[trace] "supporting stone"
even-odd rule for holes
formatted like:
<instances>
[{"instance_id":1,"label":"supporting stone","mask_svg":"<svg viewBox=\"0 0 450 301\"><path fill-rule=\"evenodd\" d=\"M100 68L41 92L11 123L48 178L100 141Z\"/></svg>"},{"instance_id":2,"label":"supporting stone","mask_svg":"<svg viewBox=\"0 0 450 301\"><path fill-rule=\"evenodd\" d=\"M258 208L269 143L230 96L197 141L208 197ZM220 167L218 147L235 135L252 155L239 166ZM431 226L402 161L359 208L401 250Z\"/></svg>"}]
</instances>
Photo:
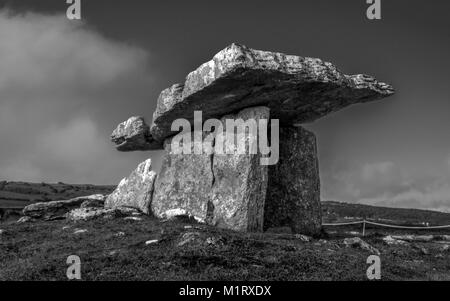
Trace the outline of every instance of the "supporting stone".
<instances>
[{"instance_id":1,"label":"supporting stone","mask_svg":"<svg viewBox=\"0 0 450 301\"><path fill-rule=\"evenodd\" d=\"M253 139L246 128L245 130L247 135L242 136L246 144L246 154L238 154L237 143L233 146L226 144L230 153L224 154L214 154L213 168L215 180L212 190L212 206L211 223L218 227L236 230L237 231L259 232L263 230L264 204L267 186L268 174L268 166L262 165L260 161L261 155L259 151L255 154L250 154L249 149L249 139ZM231 119L236 120L241 119L245 122L252 121L257 125L260 119L270 119L270 110L266 107L256 107L243 110L236 115L230 115L222 118L222 124L226 124L225 119ZM228 129L224 126L224 131L230 131L233 129Z\"/></svg>"},{"instance_id":2,"label":"supporting stone","mask_svg":"<svg viewBox=\"0 0 450 301\"><path fill-rule=\"evenodd\" d=\"M319 233L321 228L320 181L316 142L316 137L312 132L308 131L301 127L280 128L280 156L278 165L269 166L269 178L265 205L264 222L264 229L289 226L294 233L300 233L310 235L315 235Z\"/></svg>"},{"instance_id":3,"label":"supporting stone","mask_svg":"<svg viewBox=\"0 0 450 301\"><path fill-rule=\"evenodd\" d=\"M165 218L177 215L189 215L200 221L223 228L232 229L238 231L263 231L263 214L266 189L268 168L260 164L261 154L248 154L238 155L236 147L232 148L227 144L229 154L221 154L217 153L211 154L205 153L201 155L191 154L171 154L171 146L172 138L165 141L165 154L161 170L155 185L155 191L152 204L152 211L157 217ZM226 131L226 119L236 120L241 118L244 122L252 119L258 124L259 119L269 119L269 109L265 107L257 107L243 110L235 115L230 115L221 119L223 127ZM214 134L204 134L204 138L213 138L208 135L218 135ZM249 136L242 136L247 142L247 150ZM211 139L216 143L218 139Z\"/></svg>"},{"instance_id":4,"label":"supporting stone","mask_svg":"<svg viewBox=\"0 0 450 301\"><path fill-rule=\"evenodd\" d=\"M207 219L208 203L213 182L212 163L212 156L207 154L202 154L198 155L193 153L194 145L191 145L192 154L171 154L172 139L167 139L164 144L165 153L160 172L155 184L155 192L153 197L152 208L153 214L160 218L168 218L178 215L189 215L200 221L204 222ZM179 145L182 147L186 140L182 140ZM186 135L193 135L190 132L183 137L190 138Z\"/></svg>"}]
</instances>

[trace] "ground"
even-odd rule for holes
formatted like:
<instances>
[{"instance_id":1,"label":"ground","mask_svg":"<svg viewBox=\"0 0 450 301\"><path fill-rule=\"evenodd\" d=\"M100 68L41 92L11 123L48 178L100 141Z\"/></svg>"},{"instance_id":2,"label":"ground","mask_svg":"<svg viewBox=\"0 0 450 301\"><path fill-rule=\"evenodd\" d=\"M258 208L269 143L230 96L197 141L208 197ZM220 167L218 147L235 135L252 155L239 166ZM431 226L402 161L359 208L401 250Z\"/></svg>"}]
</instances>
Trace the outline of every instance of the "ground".
<instances>
[{"instance_id":1,"label":"ground","mask_svg":"<svg viewBox=\"0 0 450 301\"><path fill-rule=\"evenodd\" d=\"M0 280L66 280L67 257L75 254L81 258L82 280L271 280L276 281L295 280L367 280L366 271L369 266L366 262L370 252L357 248L346 247L343 243L344 237L353 237L358 234L347 232L354 229L325 229L323 235L308 242L293 234L249 234L217 229L186 220L161 221L144 215L140 220L112 219L100 219L84 222L55 221L18 224L12 223L0 225ZM369 235L362 239L381 251L381 280L450 280L450 250L445 250L445 245L437 242L423 243L413 243L406 246L391 246L381 241L385 234L368 229ZM82 233L74 234L76 230L88 230Z\"/></svg>"}]
</instances>

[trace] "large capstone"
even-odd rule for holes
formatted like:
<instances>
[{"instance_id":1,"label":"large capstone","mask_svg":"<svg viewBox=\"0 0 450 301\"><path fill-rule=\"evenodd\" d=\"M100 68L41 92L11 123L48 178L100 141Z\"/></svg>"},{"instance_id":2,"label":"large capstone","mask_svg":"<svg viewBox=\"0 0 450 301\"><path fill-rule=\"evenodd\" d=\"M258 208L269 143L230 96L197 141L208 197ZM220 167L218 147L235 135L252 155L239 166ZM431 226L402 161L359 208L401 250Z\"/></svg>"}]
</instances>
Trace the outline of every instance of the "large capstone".
<instances>
[{"instance_id":1,"label":"large capstone","mask_svg":"<svg viewBox=\"0 0 450 301\"><path fill-rule=\"evenodd\" d=\"M138 209L144 213L149 214L150 212L150 207L152 200L152 196L154 188L154 184L156 177L156 173L152 170L151 159L148 159L140 164L129 176L121 181L115 191L107 197L105 204L105 208L117 208L126 207Z\"/></svg>"},{"instance_id":2,"label":"large capstone","mask_svg":"<svg viewBox=\"0 0 450 301\"><path fill-rule=\"evenodd\" d=\"M269 178L264 212L264 229L283 227L290 227L292 232L310 235L320 234L321 224L320 182L316 140L315 134L300 127L280 128L280 151L278 164L269 166Z\"/></svg>"},{"instance_id":3,"label":"large capstone","mask_svg":"<svg viewBox=\"0 0 450 301\"><path fill-rule=\"evenodd\" d=\"M174 119L183 118L193 121L193 110L202 110L204 118L220 118L225 115L250 107L259 106L266 106L270 108L272 118L280 119L281 124L288 126L315 121L324 116L353 104L372 101L392 95L394 91L390 85L380 82L368 75L346 75L342 73L332 64L316 58L303 57L273 52L254 50L238 44L233 44L214 56L212 60L203 64L197 69L189 74L183 84L177 84L163 91L160 95L150 131L153 139L161 141L172 135L171 126Z\"/></svg>"}]
</instances>

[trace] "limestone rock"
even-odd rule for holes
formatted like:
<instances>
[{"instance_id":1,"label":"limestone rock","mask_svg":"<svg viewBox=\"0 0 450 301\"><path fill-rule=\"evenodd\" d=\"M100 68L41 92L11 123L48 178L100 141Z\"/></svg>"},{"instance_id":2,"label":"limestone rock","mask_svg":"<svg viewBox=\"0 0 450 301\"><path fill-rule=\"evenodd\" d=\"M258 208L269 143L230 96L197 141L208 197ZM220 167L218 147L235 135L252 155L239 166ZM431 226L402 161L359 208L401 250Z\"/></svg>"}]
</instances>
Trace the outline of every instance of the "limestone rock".
<instances>
[{"instance_id":1,"label":"limestone rock","mask_svg":"<svg viewBox=\"0 0 450 301\"><path fill-rule=\"evenodd\" d=\"M400 240L396 239L389 235L389 236L384 237L382 240L388 245L409 245L409 243L403 240Z\"/></svg>"},{"instance_id":2,"label":"limestone rock","mask_svg":"<svg viewBox=\"0 0 450 301\"><path fill-rule=\"evenodd\" d=\"M301 127L280 128L279 140L280 146L279 160L278 164L269 166L268 177L268 185L264 213L264 229L287 226L291 228L294 233L300 233L310 235L316 235L320 233L322 221L321 216L320 189L320 183L317 148L315 135Z\"/></svg>"},{"instance_id":3,"label":"limestone rock","mask_svg":"<svg viewBox=\"0 0 450 301\"><path fill-rule=\"evenodd\" d=\"M136 209L123 207L124 208L117 208L109 209L94 207L86 207L82 208L78 208L71 211L66 215L67 219L74 222L81 221L85 221L100 218L110 219L130 216L137 211Z\"/></svg>"},{"instance_id":4,"label":"limestone rock","mask_svg":"<svg viewBox=\"0 0 450 301\"><path fill-rule=\"evenodd\" d=\"M209 223L218 227L223 228L232 229L238 231L258 232L263 230L264 204L266 196L268 177L268 165L260 165L261 153L251 154L249 150L251 136L249 133L241 138L245 139L246 154L238 154L237 142L235 146L227 145L228 149L231 153L221 154L215 153L213 157L213 162L212 166L214 177L214 184L211 191L211 202L208 203L209 210L208 215ZM231 130L226 128L226 119L241 119L245 121L252 119L258 123L260 119L270 119L270 110L266 107L255 107L242 110L238 114L222 117L225 132Z\"/></svg>"},{"instance_id":5,"label":"limestone rock","mask_svg":"<svg viewBox=\"0 0 450 301\"><path fill-rule=\"evenodd\" d=\"M377 249L370 245L359 237L355 237L353 238L347 238L344 240L344 244L348 247L359 248L363 250L365 250L374 254L379 255L381 254L378 249Z\"/></svg>"},{"instance_id":6,"label":"limestone rock","mask_svg":"<svg viewBox=\"0 0 450 301\"><path fill-rule=\"evenodd\" d=\"M394 94L393 88L389 85L378 81L371 76L363 75L346 75L342 73L332 64L319 59L296 56L273 52L254 50L238 44L233 44L215 55L212 60L203 64L196 70L190 73L183 84L177 84L163 91L159 97L150 132L153 140L162 141L173 134L171 130L171 124L175 119L184 118L193 121L193 110L201 110L204 118L219 118L225 115L253 106L266 106L270 108L272 118L279 119L286 126L314 121L326 115L357 103L363 103L383 98Z\"/></svg>"},{"instance_id":7,"label":"limestone rock","mask_svg":"<svg viewBox=\"0 0 450 301\"><path fill-rule=\"evenodd\" d=\"M101 217L111 217L115 216L116 212L115 209L111 209L91 208L78 208L73 210L67 214L67 219L71 220L72 221L85 221L95 219Z\"/></svg>"},{"instance_id":8,"label":"limestone rock","mask_svg":"<svg viewBox=\"0 0 450 301\"><path fill-rule=\"evenodd\" d=\"M152 170L151 159L148 159L140 164L129 176L121 181L115 191L107 197L105 204L105 208L110 209L108 208L128 207L137 209L146 214L150 214L150 207L152 200L152 196L156 177L156 173Z\"/></svg>"},{"instance_id":9,"label":"limestone rock","mask_svg":"<svg viewBox=\"0 0 450 301\"><path fill-rule=\"evenodd\" d=\"M237 154L237 147L229 149L229 154L220 153L188 154L171 154L172 140L168 139L165 143L166 152L160 173L156 181L154 198L152 204L152 211L157 217L168 218L180 215L185 215L193 217L198 221L229 229L240 231L261 231L263 224L263 213L267 181L267 167L260 164L261 154ZM253 119L257 122L261 119L269 119L269 109L265 107L257 107L243 110L237 114L223 117L222 122L225 134L226 128L225 118L246 120ZM217 133L204 134L203 138L213 140L217 145ZM241 136L245 141L247 150L249 136ZM191 146L192 152L195 147L193 143ZM189 133L185 136L195 134Z\"/></svg>"},{"instance_id":10,"label":"limestone rock","mask_svg":"<svg viewBox=\"0 0 450 301\"><path fill-rule=\"evenodd\" d=\"M164 144L165 152L161 169L155 184L155 191L152 204L152 211L154 215L160 218L169 219L178 216L190 216L201 222L205 222L207 215L207 205L210 198L210 192L214 177L212 171L212 156L207 154L172 154L172 139L168 139ZM179 144L182 148L186 140L181 140ZM184 138L189 138L187 135L192 135L189 132ZM193 143L190 149L194 149Z\"/></svg>"},{"instance_id":11,"label":"limestone rock","mask_svg":"<svg viewBox=\"0 0 450 301\"><path fill-rule=\"evenodd\" d=\"M18 219L16 223L21 224L27 223L35 221L33 218L27 216L23 216L25 217L21 217L19 220Z\"/></svg>"},{"instance_id":12,"label":"limestone rock","mask_svg":"<svg viewBox=\"0 0 450 301\"><path fill-rule=\"evenodd\" d=\"M149 126L145 122L144 118L140 117L131 117L126 121L118 125L111 135L111 139L116 145L116 149L123 152L134 151L144 151L156 149L161 149L161 144L153 140L151 136Z\"/></svg>"},{"instance_id":13,"label":"limestone rock","mask_svg":"<svg viewBox=\"0 0 450 301\"><path fill-rule=\"evenodd\" d=\"M84 202L89 201L104 201L105 197L106 196L98 194L98 195L87 196L85 197L80 197L68 200L60 201L54 201L41 203L37 203L26 206L23 210L23 215L35 219L51 220L64 219L66 214L72 210L81 206Z\"/></svg>"}]
</instances>

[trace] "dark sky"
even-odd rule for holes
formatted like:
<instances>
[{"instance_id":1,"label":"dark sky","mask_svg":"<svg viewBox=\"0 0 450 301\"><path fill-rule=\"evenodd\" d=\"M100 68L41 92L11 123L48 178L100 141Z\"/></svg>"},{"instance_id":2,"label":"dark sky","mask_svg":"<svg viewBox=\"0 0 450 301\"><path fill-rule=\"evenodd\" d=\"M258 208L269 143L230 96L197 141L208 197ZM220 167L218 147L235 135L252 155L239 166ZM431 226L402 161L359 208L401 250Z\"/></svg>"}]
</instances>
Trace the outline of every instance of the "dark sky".
<instances>
[{"instance_id":1,"label":"dark sky","mask_svg":"<svg viewBox=\"0 0 450 301\"><path fill-rule=\"evenodd\" d=\"M319 144L323 198L399 207L411 207L450 210L450 59L450 32L450 1L382 0L382 20L368 21L365 13L367 5L365 0L227 1L118 1L82 0L82 22L66 20L66 0L1 1L0 30L0 180L53 181L96 183L116 183L150 155L157 169L160 163L160 153L117 153L108 139L111 132L118 123L133 115L142 115L150 119L160 91L174 83L183 81L186 74L234 41L253 48L321 58L337 65L346 74L367 73L394 85L398 92L394 97L374 103L355 106L308 125L318 136Z\"/></svg>"}]
</instances>

